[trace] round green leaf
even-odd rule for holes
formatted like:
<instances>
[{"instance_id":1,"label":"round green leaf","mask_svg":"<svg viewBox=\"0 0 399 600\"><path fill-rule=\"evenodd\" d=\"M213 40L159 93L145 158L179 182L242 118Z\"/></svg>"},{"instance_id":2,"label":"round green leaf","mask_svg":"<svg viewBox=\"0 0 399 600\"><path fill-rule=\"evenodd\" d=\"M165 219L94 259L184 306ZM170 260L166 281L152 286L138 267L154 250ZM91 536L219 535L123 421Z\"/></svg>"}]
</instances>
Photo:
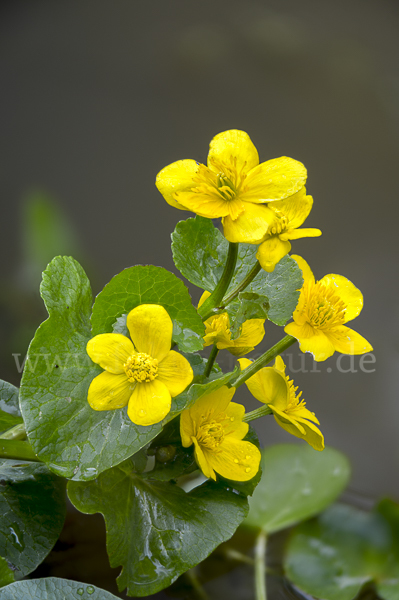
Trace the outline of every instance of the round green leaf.
<instances>
[{"instance_id":1,"label":"round green leaf","mask_svg":"<svg viewBox=\"0 0 399 600\"><path fill-rule=\"evenodd\" d=\"M399 587L399 558L394 548L392 532L387 521L378 512L368 513L350 506L337 504L329 508L315 520L304 523L296 528L288 546L285 566L287 575L296 585L308 593L326 600L352 600L366 584L374 582L379 596L385 600L396 600Z\"/></svg>"},{"instance_id":2,"label":"round green leaf","mask_svg":"<svg viewBox=\"0 0 399 600\"><path fill-rule=\"evenodd\" d=\"M220 544L231 537L247 513L248 506L246 498L213 483L208 482L187 494L175 484L142 479L117 467L102 474L94 481L86 483L78 482L68 482L68 497L79 511L91 514L100 512L104 515L107 531L107 550L112 567L123 566L117 581L120 590L127 588L128 595L145 596L156 592L170 585L178 576L203 560Z\"/></svg>"},{"instance_id":3,"label":"round green leaf","mask_svg":"<svg viewBox=\"0 0 399 600\"><path fill-rule=\"evenodd\" d=\"M117 600L117 597L110 593L95 586L82 583L54 577L39 579L34 579L26 581L18 581L0 590L0 600L69 600L73 599L78 600Z\"/></svg>"},{"instance_id":4,"label":"round green leaf","mask_svg":"<svg viewBox=\"0 0 399 600\"><path fill-rule=\"evenodd\" d=\"M4 557L13 570L18 571L20 576L25 576L36 568L45 558L56 542L62 529L65 517L65 487L63 481L53 475L44 464L36 463L23 463L13 460L0 460L0 556Z\"/></svg>"},{"instance_id":5,"label":"round green leaf","mask_svg":"<svg viewBox=\"0 0 399 600\"><path fill-rule=\"evenodd\" d=\"M29 440L37 456L60 476L81 480L91 479L137 452L161 431L161 424L146 427L134 425L128 417L126 408L110 411L95 411L88 405L87 396L90 383L102 370L91 361L86 351L87 342L91 337L90 318L92 303L92 295L88 279L81 266L70 257L56 257L49 265L43 275L41 293L50 316L39 328L30 344L20 389L20 404Z\"/></svg>"},{"instance_id":6,"label":"round green leaf","mask_svg":"<svg viewBox=\"0 0 399 600\"><path fill-rule=\"evenodd\" d=\"M92 336L102 333L112 332L113 325L120 316L127 313L140 304L160 304L165 308L173 321L173 339L178 345L180 350L186 352L193 352L203 349L204 326L200 317L192 304L190 296L184 283L173 274L163 268L150 265L145 266L139 265L124 270L113 278L104 288L97 297L93 306L92 323Z\"/></svg>"},{"instance_id":7,"label":"round green leaf","mask_svg":"<svg viewBox=\"0 0 399 600\"><path fill-rule=\"evenodd\" d=\"M350 474L350 466L345 456L333 448L325 448L321 453L306 445L286 444L276 445L262 451L262 477L253 495L249 500L250 510L245 524L249 526L264 529L267 533L273 533L300 521L308 518L320 512L336 499L345 488L349 480Z\"/></svg>"}]
</instances>

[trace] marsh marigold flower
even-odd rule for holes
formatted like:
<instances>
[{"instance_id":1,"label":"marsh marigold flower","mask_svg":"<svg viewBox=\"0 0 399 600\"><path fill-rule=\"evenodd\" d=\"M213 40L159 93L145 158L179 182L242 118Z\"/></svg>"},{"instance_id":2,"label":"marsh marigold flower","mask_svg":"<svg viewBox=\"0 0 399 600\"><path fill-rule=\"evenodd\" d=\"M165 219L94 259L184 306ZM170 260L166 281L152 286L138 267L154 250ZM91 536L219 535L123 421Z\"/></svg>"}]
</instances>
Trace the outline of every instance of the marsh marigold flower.
<instances>
[{"instance_id":1,"label":"marsh marigold flower","mask_svg":"<svg viewBox=\"0 0 399 600\"><path fill-rule=\"evenodd\" d=\"M255 445L243 439L248 432L249 425L242 421L245 411L242 405L231 402L235 389L225 386L202 397L190 408L183 411L180 417L180 428L182 444L185 448L194 444L194 453L196 461L201 470L206 477L216 480L216 473L227 479L235 481L246 481L254 477L258 471L261 457L260 452Z\"/></svg>"},{"instance_id":2,"label":"marsh marigold flower","mask_svg":"<svg viewBox=\"0 0 399 600\"><path fill-rule=\"evenodd\" d=\"M279 355L275 361L274 367L266 367L261 369L246 381L246 385L254 397L261 402L267 404L272 411L276 422L290 434L303 439L315 449L320 451L324 449L324 437L314 423L320 424L314 413L305 408L305 401L301 399L302 391L297 396L297 388L285 373L285 365L283 360ZM251 363L249 359L239 359L240 367L245 370Z\"/></svg>"},{"instance_id":3,"label":"marsh marigold flower","mask_svg":"<svg viewBox=\"0 0 399 600\"><path fill-rule=\"evenodd\" d=\"M190 211L207 218L222 218L225 238L231 242L258 243L263 238L269 226L275 219L275 213L267 207L267 203L283 200L298 192L305 185L307 173L303 164L291 158L283 157L270 160L260 164L258 153L247 133L239 130L228 130L215 136L211 142L206 166L190 159L176 161L163 169L157 174L156 183L157 187L168 203L177 208Z\"/></svg>"},{"instance_id":4,"label":"marsh marigold flower","mask_svg":"<svg viewBox=\"0 0 399 600\"><path fill-rule=\"evenodd\" d=\"M275 220L270 224L261 244L258 249L256 256L264 270L268 272L272 272L277 264L284 256L290 252L291 246L290 240L298 239L306 237L316 237L321 235L321 230L313 228L305 228L299 229L311 211L313 203L312 197L306 194L305 188L304 188L286 200L275 202L269 206L275 213Z\"/></svg>"},{"instance_id":5,"label":"marsh marigold flower","mask_svg":"<svg viewBox=\"0 0 399 600\"><path fill-rule=\"evenodd\" d=\"M189 363L183 356L171 349L173 322L164 307L153 304L143 304L130 311L127 317L127 325L131 338L115 333L99 334L87 343L87 352L93 361L106 370L92 380L88 393L88 402L93 409L98 411L118 409L128 405L128 416L134 424L148 426L159 422L169 413L171 406L171 398L180 394L193 379L193 372Z\"/></svg>"},{"instance_id":6,"label":"marsh marigold flower","mask_svg":"<svg viewBox=\"0 0 399 600\"><path fill-rule=\"evenodd\" d=\"M286 333L298 339L301 351L312 353L316 361L323 361L333 355L335 351L350 355L361 354L374 350L369 342L359 334L344 324L358 316L363 306L363 296L353 283L341 275L331 274L325 276L317 283L309 266L303 258L292 255L302 270L304 281L297 307L293 314L293 322L288 324L285 328Z\"/></svg>"},{"instance_id":7,"label":"marsh marigold flower","mask_svg":"<svg viewBox=\"0 0 399 600\"><path fill-rule=\"evenodd\" d=\"M235 356L242 356L253 350L255 346L261 342L265 334L264 325L265 319L249 319L242 324L240 335L235 339L231 339L230 323L228 314L225 312L218 315L212 316L204 322L205 326L204 347L215 344L219 350L226 349ZM206 290L202 295L199 302L199 306L211 295Z\"/></svg>"}]
</instances>

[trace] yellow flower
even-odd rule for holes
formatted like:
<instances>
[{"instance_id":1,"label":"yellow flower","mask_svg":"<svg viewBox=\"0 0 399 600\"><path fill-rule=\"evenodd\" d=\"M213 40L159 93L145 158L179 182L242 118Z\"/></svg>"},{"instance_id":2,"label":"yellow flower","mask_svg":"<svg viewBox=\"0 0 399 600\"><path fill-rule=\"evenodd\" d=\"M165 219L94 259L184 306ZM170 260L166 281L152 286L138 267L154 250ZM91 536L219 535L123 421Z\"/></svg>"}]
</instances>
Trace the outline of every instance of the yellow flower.
<instances>
[{"instance_id":1,"label":"yellow flower","mask_svg":"<svg viewBox=\"0 0 399 600\"><path fill-rule=\"evenodd\" d=\"M241 334L235 339L231 339L230 323L228 313L222 313L211 317L204 322L205 326L204 347L215 344L219 350L226 349L235 356L242 356L252 351L256 345L261 342L265 334L264 325L265 319L250 319L244 322L241 328ZM199 302L199 306L211 295L206 290L202 295Z\"/></svg>"},{"instance_id":2,"label":"yellow flower","mask_svg":"<svg viewBox=\"0 0 399 600\"><path fill-rule=\"evenodd\" d=\"M256 256L264 270L271 272L274 270L275 266L291 249L291 244L289 240L299 239L305 237L316 237L321 235L320 229L310 228L298 229L306 219L310 212L313 204L313 200L311 196L307 196L305 188L304 188L289 198L272 204L271 209L275 211L275 219L269 226L266 234L263 239L263 243L259 247Z\"/></svg>"},{"instance_id":3,"label":"yellow flower","mask_svg":"<svg viewBox=\"0 0 399 600\"><path fill-rule=\"evenodd\" d=\"M185 448L194 444L194 452L196 461L205 476L216 480L216 472L224 478L235 481L246 481L253 478L258 471L261 457L260 452L256 446L249 442L242 439L247 435L249 425L241 421L246 411L242 405L231 402L235 389L225 386L201 398L190 408L183 411L180 418L180 428L182 444Z\"/></svg>"},{"instance_id":4,"label":"yellow flower","mask_svg":"<svg viewBox=\"0 0 399 600\"><path fill-rule=\"evenodd\" d=\"M265 204L287 198L299 191L305 184L307 173L303 164L288 157L273 159L260 164L258 153L247 133L237 130L229 130L216 135L211 142L206 166L190 159L177 161L166 167L157 175L156 183L157 187L168 203L177 208L191 211L203 217L212 218L222 217L225 238L231 242L258 243L264 236L266 231L275 218L275 214Z\"/></svg>"},{"instance_id":5,"label":"yellow flower","mask_svg":"<svg viewBox=\"0 0 399 600\"><path fill-rule=\"evenodd\" d=\"M302 392L296 395L297 388L285 373L285 365L283 359L278 355L274 367L266 367L261 369L246 381L247 386L254 397L261 402L267 404L272 411L276 422L289 433L303 439L315 449L320 451L324 449L324 439L322 433L313 423L320 424L313 412L306 409L304 400L301 398ZM252 363L247 359L238 359L242 370L246 368Z\"/></svg>"},{"instance_id":6,"label":"yellow flower","mask_svg":"<svg viewBox=\"0 0 399 600\"><path fill-rule=\"evenodd\" d=\"M93 409L98 411L118 409L128 405L128 416L134 424L148 426L159 422L169 413L171 406L171 398L180 394L193 379L193 372L188 361L178 353L170 349L171 345L173 326L171 318L162 306L153 304L143 304L133 309L127 316L127 325L132 341L124 335L113 333L97 335L87 343L87 352L91 359L106 370L92 380L88 392L88 402Z\"/></svg>"},{"instance_id":7,"label":"yellow flower","mask_svg":"<svg viewBox=\"0 0 399 600\"><path fill-rule=\"evenodd\" d=\"M372 351L372 347L367 340L344 324L359 315L363 306L363 296L353 283L341 275L331 274L325 276L317 283L309 266L303 258L292 255L303 272L304 282L296 309L293 315L294 322L289 324L284 328L286 333L298 339L301 351L312 353L316 361L323 361L333 355L335 351L350 355L361 354Z\"/></svg>"}]
</instances>

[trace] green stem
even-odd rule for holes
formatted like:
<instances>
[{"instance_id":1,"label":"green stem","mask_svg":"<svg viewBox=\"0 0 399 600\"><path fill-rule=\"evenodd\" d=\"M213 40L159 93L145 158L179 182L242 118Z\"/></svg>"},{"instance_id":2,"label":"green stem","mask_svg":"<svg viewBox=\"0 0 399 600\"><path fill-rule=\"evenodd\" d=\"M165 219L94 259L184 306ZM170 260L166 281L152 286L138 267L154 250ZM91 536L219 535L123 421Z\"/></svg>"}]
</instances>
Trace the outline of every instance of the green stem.
<instances>
[{"instance_id":1,"label":"green stem","mask_svg":"<svg viewBox=\"0 0 399 600\"><path fill-rule=\"evenodd\" d=\"M0 439L0 458L6 458L20 460L27 460L41 462L37 457L33 451L32 447L28 441L10 440Z\"/></svg>"},{"instance_id":2,"label":"green stem","mask_svg":"<svg viewBox=\"0 0 399 600\"><path fill-rule=\"evenodd\" d=\"M224 300L221 308L223 308L233 301L238 295L242 291L250 284L262 268L258 260L255 265L242 281L233 290Z\"/></svg>"},{"instance_id":3,"label":"green stem","mask_svg":"<svg viewBox=\"0 0 399 600\"><path fill-rule=\"evenodd\" d=\"M206 367L204 373L204 378L208 378L210 374L216 358L218 354L219 350L216 345L217 344L214 344L210 353Z\"/></svg>"},{"instance_id":4,"label":"green stem","mask_svg":"<svg viewBox=\"0 0 399 600\"><path fill-rule=\"evenodd\" d=\"M224 553L227 559L233 560L239 562L253 566L254 566L255 562L254 559L253 559L246 555L240 552L233 549L227 548Z\"/></svg>"},{"instance_id":5,"label":"green stem","mask_svg":"<svg viewBox=\"0 0 399 600\"><path fill-rule=\"evenodd\" d=\"M230 283L233 276L236 264L238 252L238 244L229 242L229 249L227 259L223 273L217 285L212 293L198 309L198 311L203 321L204 321L214 314L214 309L220 305Z\"/></svg>"},{"instance_id":6,"label":"green stem","mask_svg":"<svg viewBox=\"0 0 399 600\"><path fill-rule=\"evenodd\" d=\"M257 538L255 546L255 580L256 600L267 600L266 581L266 575L265 560L267 537L266 533L262 530L261 530Z\"/></svg>"},{"instance_id":7,"label":"green stem","mask_svg":"<svg viewBox=\"0 0 399 600\"><path fill-rule=\"evenodd\" d=\"M294 337L287 335L281 340L257 359L240 374L237 379L228 385L237 388L241 385L248 379L254 375L258 370L262 368L297 341Z\"/></svg>"},{"instance_id":8,"label":"green stem","mask_svg":"<svg viewBox=\"0 0 399 600\"><path fill-rule=\"evenodd\" d=\"M185 574L194 590L197 597L201 600L209 600L209 598L205 591L201 585L194 570L195 569L189 569Z\"/></svg>"},{"instance_id":9,"label":"green stem","mask_svg":"<svg viewBox=\"0 0 399 600\"><path fill-rule=\"evenodd\" d=\"M243 418L243 422L248 422L259 418L273 413L272 409L267 405L263 406L248 413L247 412Z\"/></svg>"},{"instance_id":10,"label":"green stem","mask_svg":"<svg viewBox=\"0 0 399 600\"><path fill-rule=\"evenodd\" d=\"M10 429L3 433L0 437L0 439L15 440L22 440L26 438L26 432L24 424L19 424Z\"/></svg>"}]
</instances>

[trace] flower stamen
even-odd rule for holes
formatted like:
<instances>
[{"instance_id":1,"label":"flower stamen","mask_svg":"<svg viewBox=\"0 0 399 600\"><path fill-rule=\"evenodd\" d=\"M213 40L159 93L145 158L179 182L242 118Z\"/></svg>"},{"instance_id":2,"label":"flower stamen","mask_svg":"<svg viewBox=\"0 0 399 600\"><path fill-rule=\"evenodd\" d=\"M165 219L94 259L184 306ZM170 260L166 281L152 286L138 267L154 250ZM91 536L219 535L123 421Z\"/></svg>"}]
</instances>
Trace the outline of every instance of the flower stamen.
<instances>
[{"instance_id":1,"label":"flower stamen","mask_svg":"<svg viewBox=\"0 0 399 600\"><path fill-rule=\"evenodd\" d=\"M158 375L158 360L145 353L139 353L129 357L124 365L124 369L128 379L131 382L147 383L154 380Z\"/></svg>"}]
</instances>

